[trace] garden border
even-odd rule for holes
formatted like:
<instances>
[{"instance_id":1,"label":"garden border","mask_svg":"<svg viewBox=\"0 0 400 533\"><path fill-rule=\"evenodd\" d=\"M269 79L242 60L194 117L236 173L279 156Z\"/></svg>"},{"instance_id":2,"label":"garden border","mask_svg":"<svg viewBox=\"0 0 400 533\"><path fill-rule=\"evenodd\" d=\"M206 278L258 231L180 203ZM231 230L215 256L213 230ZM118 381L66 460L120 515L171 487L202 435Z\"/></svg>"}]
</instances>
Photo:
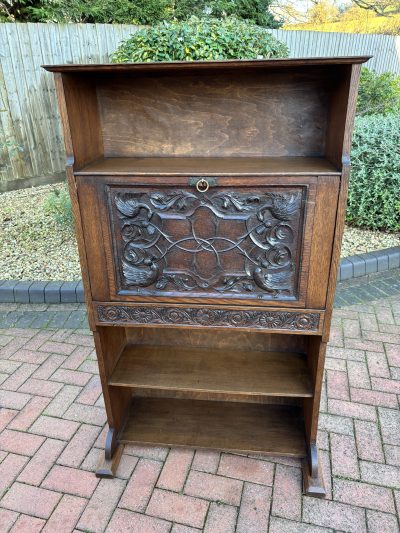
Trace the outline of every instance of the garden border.
<instances>
[{"instance_id":1,"label":"garden border","mask_svg":"<svg viewBox=\"0 0 400 533\"><path fill-rule=\"evenodd\" d=\"M0 282L0 303L75 303L84 303L84 295L82 281L32 281L4 280ZM348 280L379 272L400 268L400 246L394 247L352 256L341 259L337 280L342 281Z\"/></svg>"}]
</instances>

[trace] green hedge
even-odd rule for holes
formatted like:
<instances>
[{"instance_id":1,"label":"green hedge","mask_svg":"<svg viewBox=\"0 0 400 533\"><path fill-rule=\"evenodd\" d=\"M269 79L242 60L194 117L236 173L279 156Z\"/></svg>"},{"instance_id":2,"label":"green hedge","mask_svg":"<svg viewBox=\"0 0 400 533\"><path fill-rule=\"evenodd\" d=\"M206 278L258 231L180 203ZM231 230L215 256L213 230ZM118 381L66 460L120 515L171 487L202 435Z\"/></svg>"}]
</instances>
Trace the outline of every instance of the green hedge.
<instances>
[{"instance_id":1,"label":"green hedge","mask_svg":"<svg viewBox=\"0 0 400 533\"><path fill-rule=\"evenodd\" d=\"M250 20L260 26L271 28L279 28L283 21L274 17L270 10L272 0L22 0L16 1L8 0L0 3L0 22L40 22L63 23L118 23L125 24L132 23L144 25L153 25L165 20L186 20L191 16L195 15L200 17L207 13L217 18L221 18L232 15L245 20Z\"/></svg>"},{"instance_id":2,"label":"green hedge","mask_svg":"<svg viewBox=\"0 0 400 533\"><path fill-rule=\"evenodd\" d=\"M357 114L362 115L400 113L400 76L390 72L386 72L379 74L373 70L363 67L361 74L357 105Z\"/></svg>"},{"instance_id":3,"label":"green hedge","mask_svg":"<svg viewBox=\"0 0 400 533\"><path fill-rule=\"evenodd\" d=\"M201 19L193 17L186 22L164 22L154 26L141 29L121 44L112 57L112 61L116 63L160 61L237 59L248 59L282 57L287 57L288 49L286 45L276 39L263 28L233 17L218 19L208 17Z\"/></svg>"},{"instance_id":4,"label":"green hedge","mask_svg":"<svg viewBox=\"0 0 400 533\"><path fill-rule=\"evenodd\" d=\"M352 163L347 214L347 222L352 225L370 229L379 229L391 231L400 231L400 115L374 115L357 117L354 132L351 159Z\"/></svg>"}]
</instances>

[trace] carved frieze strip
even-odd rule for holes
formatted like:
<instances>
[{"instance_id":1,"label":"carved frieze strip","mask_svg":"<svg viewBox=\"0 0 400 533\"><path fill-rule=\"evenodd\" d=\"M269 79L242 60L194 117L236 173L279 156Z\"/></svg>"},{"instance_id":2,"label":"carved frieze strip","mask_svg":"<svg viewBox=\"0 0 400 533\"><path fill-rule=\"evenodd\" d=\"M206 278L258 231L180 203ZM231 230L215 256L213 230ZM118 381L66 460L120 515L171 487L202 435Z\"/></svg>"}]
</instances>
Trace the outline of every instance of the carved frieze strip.
<instances>
[{"instance_id":1,"label":"carved frieze strip","mask_svg":"<svg viewBox=\"0 0 400 533\"><path fill-rule=\"evenodd\" d=\"M306 312L302 310L233 309L177 306L154 306L132 305L96 304L97 323L102 324L127 325L142 325L181 326L240 328L263 330L317 333L321 331L322 323L320 312Z\"/></svg>"}]
</instances>

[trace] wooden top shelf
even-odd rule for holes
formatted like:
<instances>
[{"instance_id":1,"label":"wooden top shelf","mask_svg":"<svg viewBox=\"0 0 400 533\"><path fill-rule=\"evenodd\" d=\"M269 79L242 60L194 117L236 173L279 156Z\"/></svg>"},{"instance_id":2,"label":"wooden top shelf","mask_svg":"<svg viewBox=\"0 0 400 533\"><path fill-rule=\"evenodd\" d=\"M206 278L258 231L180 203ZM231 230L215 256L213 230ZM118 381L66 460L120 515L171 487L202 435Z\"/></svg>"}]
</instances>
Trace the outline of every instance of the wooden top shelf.
<instances>
[{"instance_id":1,"label":"wooden top shelf","mask_svg":"<svg viewBox=\"0 0 400 533\"><path fill-rule=\"evenodd\" d=\"M236 351L220 349L184 347L133 345L125 348L109 381L109 385L133 387L137 389L154 389L168 391L202 392L209 393L242 394L247 397L254 395L297 397L312 397L312 388L305 357L298 353L284 352Z\"/></svg>"},{"instance_id":2,"label":"wooden top shelf","mask_svg":"<svg viewBox=\"0 0 400 533\"><path fill-rule=\"evenodd\" d=\"M67 73L80 72L131 72L160 70L183 69L233 68L255 68L259 67L268 68L302 66L336 65L364 63L369 60L372 56L347 56L343 57L285 58L250 60L240 60L236 59L230 60L190 61L148 62L142 63L104 64L72 64L50 65L41 65L46 70L52 72L63 72Z\"/></svg>"},{"instance_id":3,"label":"wooden top shelf","mask_svg":"<svg viewBox=\"0 0 400 533\"><path fill-rule=\"evenodd\" d=\"M245 174L256 175L340 175L340 171L326 159L321 157L232 157L228 158L184 157L110 157L97 160L76 171L74 175L144 175L149 174L182 175L193 174L202 175L241 175Z\"/></svg>"}]
</instances>

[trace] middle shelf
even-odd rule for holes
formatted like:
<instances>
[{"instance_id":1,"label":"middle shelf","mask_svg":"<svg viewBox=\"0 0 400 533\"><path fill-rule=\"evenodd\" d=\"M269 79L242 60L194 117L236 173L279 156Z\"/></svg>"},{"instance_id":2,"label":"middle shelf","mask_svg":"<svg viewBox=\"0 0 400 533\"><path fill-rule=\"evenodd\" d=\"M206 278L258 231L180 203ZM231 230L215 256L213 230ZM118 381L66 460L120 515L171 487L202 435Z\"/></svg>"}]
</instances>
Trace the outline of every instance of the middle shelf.
<instances>
[{"instance_id":1,"label":"middle shelf","mask_svg":"<svg viewBox=\"0 0 400 533\"><path fill-rule=\"evenodd\" d=\"M293 352L258 351L153 345L127 345L123 351L109 380L109 385L135 388L135 392L146 391L150 389L170 391L221 393L252 396L313 397L313 390L305 355Z\"/></svg>"}]
</instances>

